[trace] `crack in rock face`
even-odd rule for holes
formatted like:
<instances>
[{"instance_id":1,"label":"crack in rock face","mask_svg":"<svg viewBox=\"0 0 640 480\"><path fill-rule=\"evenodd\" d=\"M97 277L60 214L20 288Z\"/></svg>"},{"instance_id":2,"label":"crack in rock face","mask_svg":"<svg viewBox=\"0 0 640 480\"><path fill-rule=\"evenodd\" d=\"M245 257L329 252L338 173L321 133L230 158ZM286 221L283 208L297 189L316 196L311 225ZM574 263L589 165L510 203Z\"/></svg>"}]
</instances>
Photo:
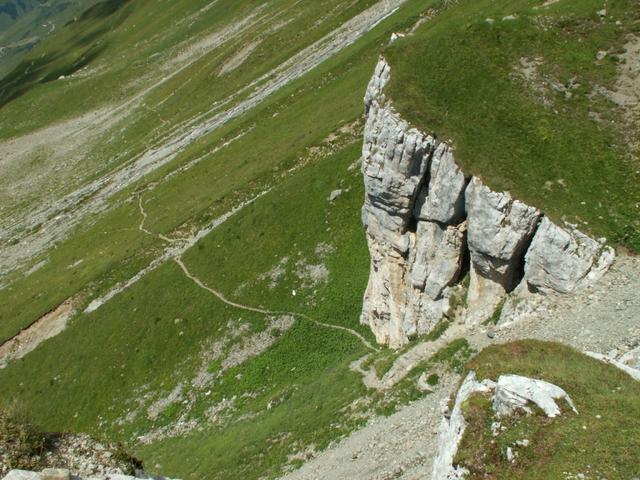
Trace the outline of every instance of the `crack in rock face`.
<instances>
[{"instance_id":1,"label":"crack in rock face","mask_svg":"<svg viewBox=\"0 0 640 480\"><path fill-rule=\"evenodd\" d=\"M391 78L391 66L381 57L364 98L367 119L364 134L362 169L366 192L362 213L371 259L370 277L364 299L360 322L370 326L378 342L394 347L402 346L413 336L429 332L444 316L451 316L450 296L454 287L469 270L470 282L463 317L467 324L478 324L490 317L508 294L552 293L572 293L598 280L614 261L614 251L602 240L594 240L570 226L566 228L556 225L535 208L515 199L507 192L494 192L478 178L465 175L456 163L453 147L410 126L396 111L383 91Z\"/></svg>"}]
</instances>

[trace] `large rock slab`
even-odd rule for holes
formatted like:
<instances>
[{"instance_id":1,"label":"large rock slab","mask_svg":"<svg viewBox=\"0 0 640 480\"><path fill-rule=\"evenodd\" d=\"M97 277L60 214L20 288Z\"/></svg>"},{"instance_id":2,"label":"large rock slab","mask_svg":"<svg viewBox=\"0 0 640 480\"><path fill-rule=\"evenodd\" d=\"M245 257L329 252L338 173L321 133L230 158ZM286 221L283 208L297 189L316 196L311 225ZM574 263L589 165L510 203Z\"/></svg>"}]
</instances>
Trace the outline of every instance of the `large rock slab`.
<instances>
[{"instance_id":1,"label":"large rock slab","mask_svg":"<svg viewBox=\"0 0 640 480\"><path fill-rule=\"evenodd\" d=\"M494 382L487 380L480 382L477 381L475 372L471 371L467 376L458 391L454 405L449 417L444 417L441 424L438 435L438 451L432 467L432 480L462 480L468 472L466 469L457 467L452 463L457 452L459 444L464 434L467 424L462 411L462 407L463 403L476 393L488 393L492 391L495 386Z\"/></svg>"},{"instance_id":2,"label":"large rock slab","mask_svg":"<svg viewBox=\"0 0 640 480\"><path fill-rule=\"evenodd\" d=\"M534 413L528 403L536 404L549 418L558 417L562 412L555 400L565 400L575 413L578 413L569 395L560 387L545 381L517 375L501 375L497 381L493 404L494 412L499 416L509 416L520 410L528 414Z\"/></svg>"},{"instance_id":3,"label":"large rock slab","mask_svg":"<svg viewBox=\"0 0 640 480\"><path fill-rule=\"evenodd\" d=\"M519 283L525 252L534 233L541 215L538 210L512 198L508 192L494 192L474 176L466 189L465 198L468 227L467 241L471 257L471 278L468 297L467 323L478 323L490 316L505 294L513 290Z\"/></svg>"},{"instance_id":4,"label":"large rock slab","mask_svg":"<svg viewBox=\"0 0 640 480\"><path fill-rule=\"evenodd\" d=\"M362 212L371 259L371 272L364 298L361 322L370 326L378 341L395 347L407 342L410 336L427 332L442 318L449 304L443 294L446 287L456 282L461 271L465 240L464 225L448 225L446 221L458 221L464 216L462 194L466 182L464 176L456 166L450 149L432 137L412 128L394 111L382 92L389 78L389 65L381 58L365 97L365 107L367 114L364 136L362 170L365 186L365 201ZM423 211L421 220L415 213ZM420 208L415 206L420 196ZM443 198L432 198L431 189L434 195Z\"/></svg>"},{"instance_id":5,"label":"large rock slab","mask_svg":"<svg viewBox=\"0 0 640 480\"><path fill-rule=\"evenodd\" d=\"M415 255L412 262L411 278L412 286L424 292L430 299L435 300L440 299L445 288L452 285L458 278L461 271L466 239L466 224L443 226L436 223L419 221L416 236L416 243L414 247Z\"/></svg>"},{"instance_id":6,"label":"large rock slab","mask_svg":"<svg viewBox=\"0 0 640 480\"><path fill-rule=\"evenodd\" d=\"M545 217L541 222L525 258L525 273L524 277L530 289L547 293L552 292L569 293L599 280L612 263L615 257L614 250L575 229L567 230L556 225Z\"/></svg>"},{"instance_id":7,"label":"large rock slab","mask_svg":"<svg viewBox=\"0 0 640 480\"><path fill-rule=\"evenodd\" d=\"M467 183L467 179L460 168L456 165L452 149L444 143L440 143L433 154L430 164L428 184L421 189L417 198L414 215L419 219L451 225L459 223L465 218L465 202L464 193Z\"/></svg>"},{"instance_id":8,"label":"large rock slab","mask_svg":"<svg viewBox=\"0 0 640 480\"><path fill-rule=\"evenodd\" d=\"M574 412L578 413L569 395L561 388L546 381L515 375L501 375L496 382L486 379L481 382L477 380L475 372L470 371L458 391L454 405L449 417L445 415L442 420L438 435L438 442L439 448L433 464L431 480L463 480L468 473L466 469L454 464L454 459L467 426L467 422L463 414L463 404L473 395L478 393L491 396L493 400L492 407L494 414L498 417L512 415L519 410L523 411L527 414L532 414L530 404L534 404L544 411L548 417L553 418L562 414L562 410L555 401L564 400Z\"/></svg>"}]
</instances>

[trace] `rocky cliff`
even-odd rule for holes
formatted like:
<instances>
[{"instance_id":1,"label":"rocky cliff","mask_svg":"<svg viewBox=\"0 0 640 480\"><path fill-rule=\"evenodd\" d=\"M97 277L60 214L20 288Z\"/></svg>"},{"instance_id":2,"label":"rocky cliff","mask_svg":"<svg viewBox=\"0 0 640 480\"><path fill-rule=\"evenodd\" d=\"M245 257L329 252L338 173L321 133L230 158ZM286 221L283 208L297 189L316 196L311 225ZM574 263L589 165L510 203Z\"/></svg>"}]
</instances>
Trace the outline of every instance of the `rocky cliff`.
<instances>
[{"instance_id":1,"label":"rocky cliff","mask_svg":"<svg viewBox=\"0 0 640 480\"><path fill-rule=\"evenodd\" d=\"M482 322L490 316L508 293L571 293L599 279L614 260L614 251L601 240L592 239L570 226L560 228L535 208L515 199L507 192L494 192L478 178L467 175L456 165L454 147L410 126L394 109L383 90L390 78L390 65L380 58L365 95L366 127L364 137L362 169L366 192L362 215L371 257L371 272L364 300L361 322L370 326L379 342L396 347L406 342L411 336L428 332L444 317L452 315L450 301L454 287L468 271L470 279L463 319L470 324Z\"/></svg>"}]
</instances>

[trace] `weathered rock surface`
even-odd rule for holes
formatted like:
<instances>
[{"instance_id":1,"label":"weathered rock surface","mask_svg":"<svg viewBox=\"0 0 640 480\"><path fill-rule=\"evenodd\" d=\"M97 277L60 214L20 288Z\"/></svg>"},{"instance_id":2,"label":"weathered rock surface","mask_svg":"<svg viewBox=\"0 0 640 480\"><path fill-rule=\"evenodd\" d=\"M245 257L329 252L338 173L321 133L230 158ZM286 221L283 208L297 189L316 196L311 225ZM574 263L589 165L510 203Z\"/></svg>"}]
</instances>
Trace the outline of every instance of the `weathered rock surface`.
<instances>
[{"instance_id":1,"label":"weathered rock surface","mask_svg":"<svg viewBox=\"0 0 640 480\"><path fill-rule=\"evenodd\" d=\"M389 79L389 65L381 59L365 96L367 118L363 151L362 171L365 178L366 194L362 217L366 230L371 259L371 273L365 298L361 321L371 326L379 342L395 346L405 343L409 336L429 331L442 317L449 303L443 294L446 287L456 282L462 269L462 258L464 250L464 226L446 223L461 220L463 210L461 196L465 183L464 177L455 164L450 149L434 138L410 127L388 104L382 91ZM435 199L429 194L430 188L447 190L446 198ZM446 178L458 185L458 193L448 190ZM432 187L427 180L430 176L434 181Z\"/></svg>"},{"instance_id":2,"label":"weathered rock surface","mask_svg":"<svg viewBox=\"0 0 640 480\"><path fill-rule=\"evenodd\" d=\"M619 359L618 359L621 363L637 370L640 370L640 345L634 348L621 355Z\"/></svg>"},{"instance_id":3,"label":"weathered rock surface","mask_svg":"<svg viewBox=\"0 0 640 480\"><path fill-rule=\"evenodd\" d=\"M593 352L585 352L585 354L593 358L612 365L626 373L636 380L640 382L640 369L632 367L621 361L623 359L618 360L599 353Z\"/></svg>"},{"instance_id":4,"label":"weathered rock surface","mask_svg":"<svg viewBox=\"0 0 640 480\"><path fill-rule=\"evenodd\" d=\"M360 322L370 326L379 342L395 347L405 344L411 336L428 332L446 315L451 314L448 296L451 289L469 270L470 280L464 319L470 325L487 320L508 293L551 292L570 293L589 285L601 277L614 260L613 250L574 229L565 229L554 224L536 209L512 198L508 192L494 192L475 177L467 177L457 165L451 146L410 126L395 110L383 91L391 76L390 65L381 58L365 94L365 110L367 117L364 135L362 170L365 184L365 200L362 213L371 259L371 270Z\"/></svg>"},{"instance_id":5,"label":"weathered rock surface","mask_svg":"<svg viewBox=\"0 0 640 480\"><path fill-rule=\"evenodd\" d=\"M494 192L484 185L477 178L473 178L466 190L466 207L468 218L468 243L471 256L471 273L468 300L468 322L478 323L490 316L504 295L514 289L520 281L519 275L526 248L533 235L540 217L539 211L517 200L513 200L509 194Z\"/></svg>"},{"instance_id":6,"label":"weathered rock surface","mask_svg":"<svg viewBox=\"0 0 640 480\"><path fill-rule=\"evenodd\" d=\"M528 414L534 413L527 404L534 403L550 418L559 416L562 412L555 400L565 400L576 414L578 413L571 399L563 389L546 381L515 375L502 375L497 381L493 404L494 412L499 416L506 416L514 414L518 409Z\"/></svg>"},{"instance_id":7,"label":"weathered rock surface","mask_svg":"<svg viewBox=\"0 0 640 480\"><path fill-rule=\"evenodd\" d=\"M465 201L464 192L467 185L467 179L455 162L452 150L445 143L440 143L434 153L429 170L430 176L427 188L422 188L417 199L414 215L419 219L444 224L456 224L464 219L465 211Z\"/></svg>"},{"instance_id":8,"label":"weathered rock surface","mask_svg":"<svg viewBox=\"0 0 640 480\"><path fill-rule=\"evenodd\" d=\"M432 475L432 480L448 480L463 479L468 472L466 469L457 468L453 463L454 458L463 435L466 428L466 423L462 411L462 404L475 393L489 393L494 387L494 383L490 381L486 380L482 382L477 382L475 372L470 372L465 379L457 394L455 403L449 418L444 417L439 430L438 439L438 452L434 461Z\"/></svg>"},{"instance_id":9,"label":"weathered rock surface","mask_svg":"<svg viewBox=\"0 0 640 480\"><path fill-rule=\"evenodd\" d=\"M554 291L562 293L571 293L583 285L587 285L601 278L613 261L614 257L614 250L576 230L566 230L555 225L547 218L543 218L526 255L525 272L525 280L530 287L543 292Z\"/></svg>"}]
</instances>

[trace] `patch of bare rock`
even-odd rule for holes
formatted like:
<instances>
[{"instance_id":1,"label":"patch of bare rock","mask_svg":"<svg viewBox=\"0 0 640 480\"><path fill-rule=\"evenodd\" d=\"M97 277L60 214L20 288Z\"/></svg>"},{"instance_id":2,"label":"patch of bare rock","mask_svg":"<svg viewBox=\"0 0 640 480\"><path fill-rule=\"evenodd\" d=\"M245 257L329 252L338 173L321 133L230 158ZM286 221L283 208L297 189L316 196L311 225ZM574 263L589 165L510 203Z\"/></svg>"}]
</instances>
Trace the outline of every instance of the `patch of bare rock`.
<instances>
[{"instance_id":1,"label":"patch of bare rock","mask_svg":"<svg viewBox=\"0 0 640 480\"><path fill-rule=\"evenodd\" d=\"M98 442L86 435L45 435L43 450L36 458L30 458L30 464L34 467L39 466L43 471L32 471L15 469L11 470L8 463L10 456L15 457L13 451L20 452L20 446L12 444L3 446L0 458L0 475L4 475L3 480L61 480L90 478L94 480L110 479L115 480L123 480L135 478L141 478L163 480L163 477L155 477L145 474L142 470L142 465L139 461L125 453L120 446L113 444L106 445ZM20 438L12 442L21 442Z\"/></svg>"},{"instance_id":2,"label":"patch of bare rock","mask_svg":"<svg viewBox=\"0 0 640 480\"><path fill-rule=\"evenodd\" d=\"M454 466L453 461L460 442L466 429L466 421L463 414L463 403L476 393L488 394L492 396L493 409L497 418L514 415L517 411L530 416L533 412L529 405L534 404L550 418L557 417L563 413L556 400L565 400L575 413L578 414L571 399L563 389L546 381L515 375L503 375L499 377L497 382L485 379L480 382L476 380L475 372L470 372L465 379L457 394L454 406L449 416L445 416L442 421L438 438L438 452L433 464L432 480L448 479L453 480L457 479L462 480L469 472L465 469Z\"/></svg>"},{"instance_id":3,"label":"patch of bare rock","mask_svg":"<svg viewBox=\"0 0 640 480\"><path fill-rule=\"evenodd\" d=\"M57 335L65 329L68 321L73 316L75 312L72 299L68 299L57 307L43 316L13 337L0 345L0 368L5 368L9 362L23 357L36 348L44 341Z\"/></svg>"}]
</instances>

